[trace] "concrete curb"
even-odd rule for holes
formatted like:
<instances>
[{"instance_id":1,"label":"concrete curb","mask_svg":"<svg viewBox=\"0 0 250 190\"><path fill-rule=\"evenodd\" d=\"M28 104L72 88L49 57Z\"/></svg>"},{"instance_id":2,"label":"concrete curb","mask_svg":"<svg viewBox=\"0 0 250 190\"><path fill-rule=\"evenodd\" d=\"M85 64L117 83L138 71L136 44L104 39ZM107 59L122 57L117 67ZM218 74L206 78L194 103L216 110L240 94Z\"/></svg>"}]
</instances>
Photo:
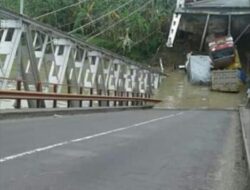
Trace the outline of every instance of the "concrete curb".
<instances>
[{"instance_id":1,"label":"concrete curb","mask_svg":"<svg viewBox=\"0 0 250 190\"><path fill-rule=\"evenodd\" d=\"M250 134L249 132L248 134L248 130L250 130L250 123L246 121L248 120L245 118L249 118L248 112L250 112L250 111L243 107L240 107L239 111L240 117L240 121L242 132L243 138L243 142L246 155L248 170L248 174L250 177L250 136L247 135Z\"/></svg>"},{"instance_id":2,"label":"concrete curb","mask_svg":"<svg viewBox=\"0 0 250 190\"><path fill-rule=\"evenodd\" d=\"M53 109L31 109L11 110L1 110L0 113L0 120L15 119L31 118L38 117L46 117L56 115L71 115L90 114L96 113L113 112L121 111L134 110L147 109L151 109L154 107L152 106L136 106L134 107L110 107L90 108L75 108L59 109L61 108Z\"/></svg>"},{"instance_id":3,"label":"concrete curb","mask_svg":"<svg viewBox=\"0 0 250 190\"><path fill-rule=\"evenodd\" d=\"M240 108L232 108L234 107L230 108L232 107L226 108L212 108L206 107L202 108L204 107L198 108L190 108L192 109L188 108L168 108L154 107L154 110L168 110L172 111L170 110L175 111L237 111L238 113L239 109Z\"/></svg>"}]
</instances>

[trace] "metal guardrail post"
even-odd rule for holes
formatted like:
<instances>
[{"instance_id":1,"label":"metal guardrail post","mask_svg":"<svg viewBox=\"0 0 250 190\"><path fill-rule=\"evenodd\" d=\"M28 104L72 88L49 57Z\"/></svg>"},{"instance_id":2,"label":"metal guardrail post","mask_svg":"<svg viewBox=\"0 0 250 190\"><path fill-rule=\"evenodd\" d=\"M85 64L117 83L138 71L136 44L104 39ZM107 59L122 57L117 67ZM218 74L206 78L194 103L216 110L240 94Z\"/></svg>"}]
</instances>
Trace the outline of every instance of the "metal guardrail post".
<instances>
[{"instance_id":1,"label":"metal guardrail post","mask_svg":"<svg viewBox=\"0 0 250 190\"><path fill-rule=\"evenodd\" d=\"M58 86L59 85L55 84L53 86L53 92L56 93L57 93ZM53 108L57 108L57 100L53 100Z\"/></svg>"},{"instance_id":2,"label":"metal guardrail post","mask_svg":"<svg viewBox=\"0 0 250 190\"><path fill-rule=\"evenodd\" d=\"M107 101L107 107L111 106L110 105L110 101L108 99ZM107 96L110 96L110 90L107 90Z\"/></svg>"},{"instance_id":3,"label":"metal guardrail post","mask_svg":"<svg viewBox=\"0 0 250 190\"><path fill-rule=\"evenodd\" d=\"M90 100L89 103L89 107L93 107L93 100ZM93 88L90 88L90 95L93 95Z\"/></svg>"},{"instance_id":4,"label":"metal guardrail post","mask_svg":"<svg viewBox=\"0 0 250 190\"><path fill-rule=\"evenodd\" d=\"M140 93L136 93L136 97L139 98L140 97ZM138 107L140 103L137 99L136 104Z\"/></svg>"},{"instance_id":5,"label":"metal guardrail post","mask_svg":"<svg viewBox=\"0 0 250 190\"><path fill-rule=\"evenodd\" d=\"M130 97L128 96L130 95L128 91L126 94L126 97ZM129 101L126 101L126 106L129 106Z\"/></svg>"},{"instance_id":6,"label":"metal guardrail post","mask_svg":"<svg viewBox=\"0 0 250 190\"><path fill-rule=\"evenodd\" d=\"M81 96L83 93L83 87L82 88L81 86L79 91ZM80 100L79 102L79 106L81 109L83 105L82 104L82 100Z\"/></svg>"},{"instance_id":7,"label":"metal guardrail post","mask_svg":"<svg viewBox=\"0 0 250 190\"><path fill-rule=\"evenodd\" d=\"M133 105L134 107L135 103L132 99L131 104L132 107ZM132 92L132 98L134 98L134 92Z\"/></svg>"},{"instance_id":8,"label":"metal guardrail post","mask_svg":"<svg viewBox=\"0 0 250 190\"><path fill-rule=\"evenodd\" d=\"M145 101L143 101L143 105L146 105L148 103ZM146 91L143 96L145 99L146 97Z\"/></svg>"},{"instance_id":9,"label":"metal guardrail post","mask_svg":"<svg viewBox=\"0 0 250 190\"><path fill-rule=\"evenodd\" d=\"M138 104L137 100L134 101L134 106L137 106ZM138 95L135 91L134 96L136 99L138 96Z\"/></svg>"},{"instance_id":10,"label":"metal guardrail post","mask_svg":"<svg viewBox=\"0 0 250 190\"><path fill-rule=\"evenodd\" d=\"M148 98L148 94L146 92L144 96L146 98ZM146 102L145 103L146 105Z\"/></svg>"},{"instance_id":11,"label":"metal guardrail post","mask_svg":"<svg viewBox=\"0 0 250 190\"><path fill-rule=\"evenodd\" d=\"M119 101L119 106L123 106L123 101ZM123 92L120 92L120 97L123 97Z\"/></svg>"},{"instance_id":12,"label":"metal guardrail post","mask_svg":"<svg viewBox=\"0 0 250 190\"><path fill-rule=\"evenodd\" d=\"M143 106L143 101L140 101L140 105ZM141 98L145 97L144 96L142 92L141 94Z\"/></svg>"},{"instance_id":13,"label":"metal guardrail post","mask_svg":"<svg viewBox=\"0 0 250 190\"><path fill-rule=\"evenodd\" d=\"M38 82L36 86L36 91L38 92L42 92L42 83L40 82ZM37 99L36 102L37 105L36 106L37 108L41 108L42 107L41 104L41 100Z\"/></svg>"},{"instance_id":14,"label":"metal guardrail post","mask_svg":"<svg viewBox=\"0 0 250 190\"><path fill-rule=\"evenodd\" d=\"M67 89L68 94L71 94L71 85L69 85L68 84ZM71 106L71 100L68 100L67 103L67 107L70 108Z\"/></svg>"},{"instance_id":15,"label":"metal guardrail post","mask_svg":"<svg viewBox=\"0 0 250 190\"><path fill-rule=\"evenodd\" d=\"M21 91L22 80L21 82L21 80L17 80L16 83L16 90ZM21 99L16 99L15 109L16 107L16 109L20 109L21 107Z\"/></svg>"},{"instance_id":16,"label":"metal guardrail post","mask_svg":"<svg viewBox=\"0 0 250 190\"><path fill-rule=\"evenodd\" d=\"M114 107L118 106L117 105L117 103L114 99ZM117 91L114 91L114 95L116 98L117 94Z\"/></svg>"},{"instance_id":17,"label":"metal guardrail post","mask_svg":"<svg viewBox=\"0 0 250 190\"><path fill-rule=\"evenodd\" d=\"M98 102L98 106L101 107L102 107L102 101L100 99ZM102 95L102 90L100 90L102 89L98 90L98 95Z\"/></svg>"}]
</instances>

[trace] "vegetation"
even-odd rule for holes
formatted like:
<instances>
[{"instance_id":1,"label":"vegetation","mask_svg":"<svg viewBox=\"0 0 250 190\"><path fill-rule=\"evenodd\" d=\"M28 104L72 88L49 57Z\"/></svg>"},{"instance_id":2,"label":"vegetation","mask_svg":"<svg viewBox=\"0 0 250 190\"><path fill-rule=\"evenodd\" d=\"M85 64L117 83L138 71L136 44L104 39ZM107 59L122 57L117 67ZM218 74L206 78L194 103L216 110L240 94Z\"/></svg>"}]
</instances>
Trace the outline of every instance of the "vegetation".
<instances>
[{"instance_id":1,"label":"vegetation","mask_svg":"<svg viewBox=\"0 0 250 190\"><path fill-rule=\"evenodd\" d=\"M38 20L52 25L66 32L70 32L74 35L99 46L109 49L117 53L122 54L136 60L144 61L153 56L161 44L166 41L166 36L162 33L162 29L165 25L166 21L170 16L176 1L170 0L84 0L38 0L25 0L25 14ZM0 5L18 12L19 9L19 0L0 0ZM60 9L64 7L68 7L61 11ZM41 18L37 16L44 15ZM45 15L47 13L51 13L49 15Z\"/></svg>"}]
</instances>

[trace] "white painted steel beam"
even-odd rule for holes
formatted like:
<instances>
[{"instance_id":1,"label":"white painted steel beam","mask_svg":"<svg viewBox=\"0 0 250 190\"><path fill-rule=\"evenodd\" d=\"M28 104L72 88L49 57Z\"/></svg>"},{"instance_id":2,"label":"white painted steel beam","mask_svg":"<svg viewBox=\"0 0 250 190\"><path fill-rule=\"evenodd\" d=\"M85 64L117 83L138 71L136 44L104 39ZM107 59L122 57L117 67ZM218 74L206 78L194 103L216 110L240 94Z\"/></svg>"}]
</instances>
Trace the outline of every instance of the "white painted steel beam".
<instances>
[{"instance_id":1,"label":"white painted steel beam","mask_svg":"<svg viewBox=\"0 0 250 190\"><path fill-rule=\"evenodd\" d=\"M177 13L174 13L173 16L171 25L168 38L166 45L168 47L173 47L173 46L175 39L178 29L182 15ZM185 0L177 0L176 9L184 8L185 4Z\"/></svg>"},{"instance_id":2,"label":"white painted steel beam","mask_svg":"<svg viewBox=\"0 0 250 190\"><path fill-rule=\"evenodd\" d=\"M2 33L0 40L0 77L4 78L8 78L10 75L17 53L18 48L20 43L22 33L22 29L20 21L12 20L1 20L0 25L0 29ZM5 89L7 86L7 80L1 80L0 78L0 89Z\"/></svg>"}]
</instances>

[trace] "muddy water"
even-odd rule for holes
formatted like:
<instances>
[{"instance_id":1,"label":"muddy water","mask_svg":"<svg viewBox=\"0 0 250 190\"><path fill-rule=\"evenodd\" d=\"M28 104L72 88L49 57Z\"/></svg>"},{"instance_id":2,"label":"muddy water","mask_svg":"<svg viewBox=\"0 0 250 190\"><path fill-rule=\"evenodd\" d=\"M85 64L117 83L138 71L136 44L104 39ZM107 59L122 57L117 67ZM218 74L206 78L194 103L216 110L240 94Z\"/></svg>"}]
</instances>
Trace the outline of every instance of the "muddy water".
<instances>
[{"instance_id":1,"label":"muddy water","mask_svg":"<svg viewBox=\"0 0 250 190\"><path fill-rule=\"evenodd\" d=\"M170 74L169 77L164 80L159 89L155 97L163 100L163 102L156 107L169 108L235 108L244 103L246 95L246 90L242 87L241 93L224 93L211 91L209 86L196 86L192 85L188 82L187 77L184 71L177 71Z\"/></svg>"}]
</instances>

